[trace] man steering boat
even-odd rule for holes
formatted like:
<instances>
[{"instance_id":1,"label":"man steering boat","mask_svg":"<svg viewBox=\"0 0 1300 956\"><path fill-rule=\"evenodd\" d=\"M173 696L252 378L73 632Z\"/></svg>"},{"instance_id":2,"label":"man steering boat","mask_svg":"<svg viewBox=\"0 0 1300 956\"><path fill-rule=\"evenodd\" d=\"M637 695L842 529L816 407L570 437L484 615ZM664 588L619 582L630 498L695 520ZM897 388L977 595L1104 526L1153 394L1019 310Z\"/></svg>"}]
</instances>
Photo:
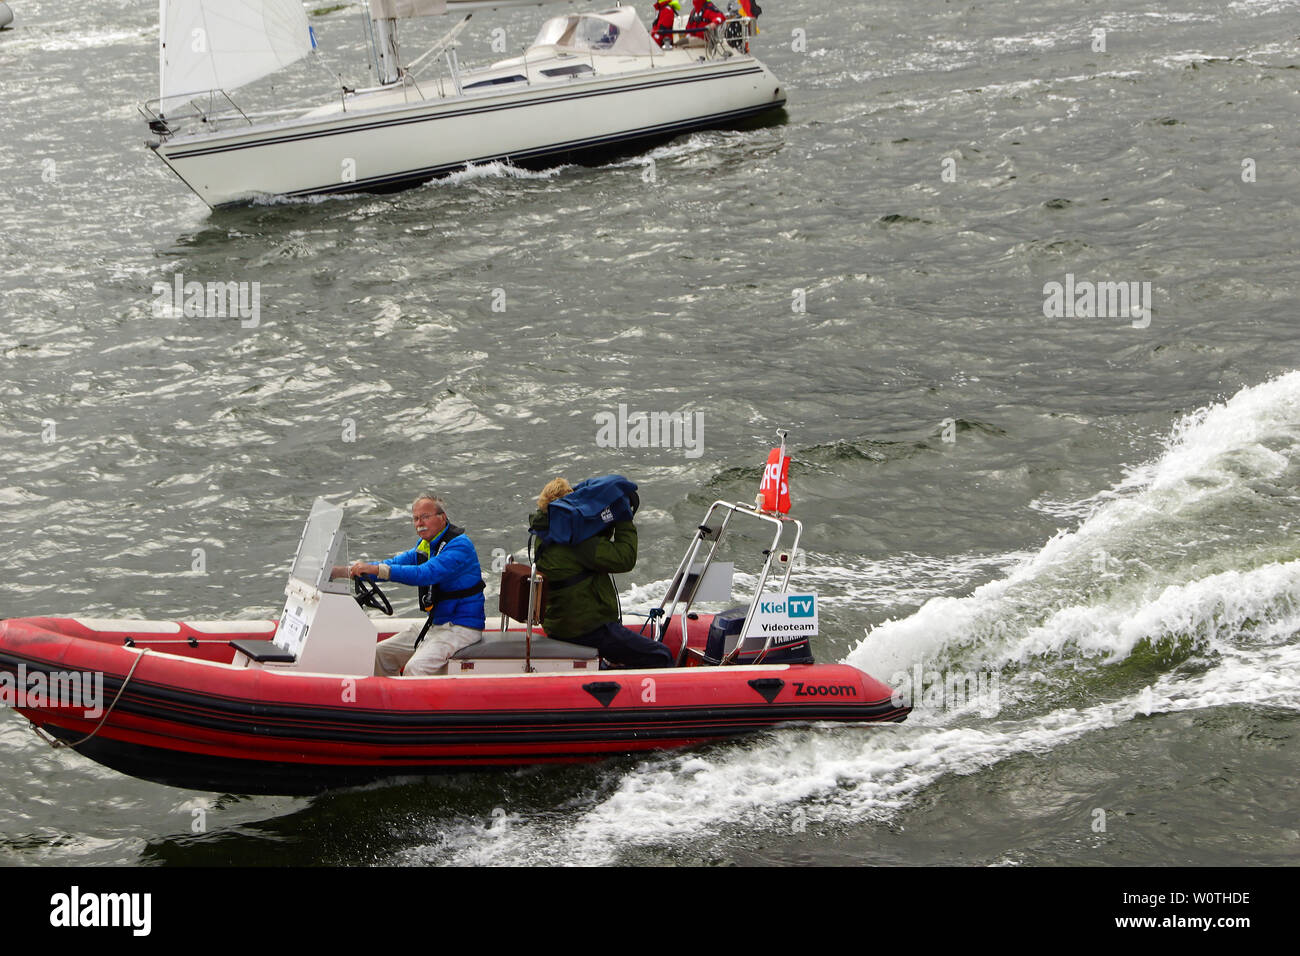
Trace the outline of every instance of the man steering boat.
<instances>
[{"instance_id":1,"label":"man steering boat","mask_svg":"<svg viewBox=\"0 0 1300 956\"><path fill-rule=\"evenodd\" d=\"M418 587L420 608L429 615L422 625L410 627L377 644L375 662L376 676L429 676L442 672L453 653L481 640L486 621L483 592L485 587L476 550L464 529L450 523L443 500L435 494L423 494L412 503L412 519L420 541L415 547L376 564L356 562L347 571L352 577L373 576L381 581L393 581Z\"/></svg>"}]
</instances>

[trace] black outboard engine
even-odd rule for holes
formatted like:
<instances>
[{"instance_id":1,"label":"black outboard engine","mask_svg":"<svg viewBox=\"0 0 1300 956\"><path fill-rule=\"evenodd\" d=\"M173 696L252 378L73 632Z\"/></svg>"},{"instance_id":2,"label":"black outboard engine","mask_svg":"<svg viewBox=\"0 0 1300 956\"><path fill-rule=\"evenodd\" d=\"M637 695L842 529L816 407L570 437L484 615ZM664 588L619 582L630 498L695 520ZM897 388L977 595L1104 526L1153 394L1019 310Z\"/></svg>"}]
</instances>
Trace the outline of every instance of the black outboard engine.
<instances>
[{"instance_id":1,"label":"black outboard engine","mask_svg":"<svg viewBox=\"0 0 1300 956\"><path fill-rule=\"evenodd\" d=\"M708 664L719 664L724 656L734 648L747 614L748 607L742 606L716 614L711 624L704 654ZM773 639L767 654L762 657L762 664L813 664L814 660L809 640L805 637L776 635ZM731 662L737 664L751 664L757 662L767 638L750 635L741 650Z\"/></svg>"}]
</instances>

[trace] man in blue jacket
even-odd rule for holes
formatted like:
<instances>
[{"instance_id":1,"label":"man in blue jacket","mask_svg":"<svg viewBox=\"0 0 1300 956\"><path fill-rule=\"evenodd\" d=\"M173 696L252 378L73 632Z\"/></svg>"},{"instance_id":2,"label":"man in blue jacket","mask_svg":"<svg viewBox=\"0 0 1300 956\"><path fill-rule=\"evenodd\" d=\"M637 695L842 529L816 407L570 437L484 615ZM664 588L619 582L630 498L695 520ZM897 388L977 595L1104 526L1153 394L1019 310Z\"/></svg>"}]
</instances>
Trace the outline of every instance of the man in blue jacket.
<instances>
[{"instance_id":1,"label":"man in blue jacket","mask_svg":"<svg viewBox=\"0 0 1300 956\"><path fill-rule=\"evenodd\" d=\"M375 674L381 676L430 676L444 669L450 657L461 649L481 640L485 622L484 582L475 548L463 529L449 523L441 497L424 494L412 504L412 518L420 541L416 547L377 564L355 562L349 570L350 576L373 575L382 581L391 581L419 587L420 608L430 614L425 624L408 628L377 645Z\"/></svg>"}]
</instances>

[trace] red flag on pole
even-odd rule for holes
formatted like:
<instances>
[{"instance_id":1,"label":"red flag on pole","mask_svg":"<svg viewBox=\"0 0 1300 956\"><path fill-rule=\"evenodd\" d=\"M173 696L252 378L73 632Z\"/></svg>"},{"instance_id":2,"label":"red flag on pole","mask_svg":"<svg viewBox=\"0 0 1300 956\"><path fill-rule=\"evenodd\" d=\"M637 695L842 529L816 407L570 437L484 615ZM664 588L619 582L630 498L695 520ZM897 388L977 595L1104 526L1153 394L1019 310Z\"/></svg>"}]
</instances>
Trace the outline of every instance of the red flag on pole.
<instances>
[{"instance_id":1,"label":"red flag on pole","mask_svg":"<svg viewBox=\"0 0 1300 956\"><path fill-rule=\"evenodd\" d=\"M785 453L784 435L781 446L770 451L764 470L759 492L761 510L789 513L791 506L788 481L789 458Z\"/></svg>"}]
</instances>

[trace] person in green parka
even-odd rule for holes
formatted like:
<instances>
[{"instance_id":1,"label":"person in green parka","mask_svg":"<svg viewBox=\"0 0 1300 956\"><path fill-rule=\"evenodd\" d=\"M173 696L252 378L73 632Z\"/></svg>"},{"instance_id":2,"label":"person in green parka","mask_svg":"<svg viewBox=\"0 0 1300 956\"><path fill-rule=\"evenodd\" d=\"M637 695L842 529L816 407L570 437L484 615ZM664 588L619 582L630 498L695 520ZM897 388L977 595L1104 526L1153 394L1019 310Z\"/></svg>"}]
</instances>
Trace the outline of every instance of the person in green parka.
<instances>
[{"instance_id":1,"label":"person in green parka","mask_svg":"<svg viewBox=\"0 0 1300 956\"><path fill-rule=\"evenodd\" d=\"M539 543L536 558L538 569L546 578L549 594L542 625L548 637L597 649L605 660L618 665L637 668L671 667L675 664L671 651L663 644L628 629L621 624L617 592L610 574L630 572L636 564L638 539L633 521L616 521L600 533L577 544ZM555 478L544 487L538 499L538 509L530 518L530 530L543 533L549 528L548 505L574 490L565 478Z\"/></svg>"}]
</instances>

